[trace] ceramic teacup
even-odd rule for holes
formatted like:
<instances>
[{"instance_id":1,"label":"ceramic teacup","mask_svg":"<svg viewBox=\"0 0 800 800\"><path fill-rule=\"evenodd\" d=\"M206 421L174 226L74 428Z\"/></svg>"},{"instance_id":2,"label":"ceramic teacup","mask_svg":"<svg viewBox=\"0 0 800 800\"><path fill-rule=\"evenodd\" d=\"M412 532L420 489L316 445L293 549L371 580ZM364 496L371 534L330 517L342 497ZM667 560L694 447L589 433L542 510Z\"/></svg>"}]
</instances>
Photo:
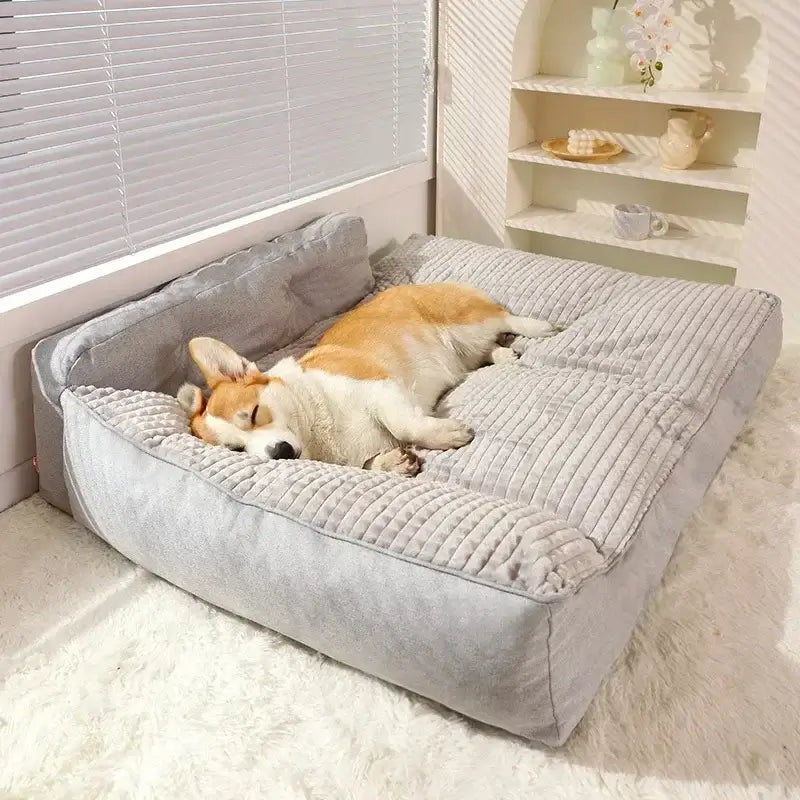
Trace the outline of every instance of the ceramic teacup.
<instances>
[{"instance_id":1,"label":"ceramic teacup","mask_svg":"<svg viewBox=\"0 0 800 800\"><path fill-rule=\"evenodd\" d=\"M618 238L629 240L643 240L651 236L659 237L665 235L669 228L669 222L664 215L653 211L649 206L637 204L621 204L614 207L613 228L613 233Z\"/></svg>"}]
</instances>

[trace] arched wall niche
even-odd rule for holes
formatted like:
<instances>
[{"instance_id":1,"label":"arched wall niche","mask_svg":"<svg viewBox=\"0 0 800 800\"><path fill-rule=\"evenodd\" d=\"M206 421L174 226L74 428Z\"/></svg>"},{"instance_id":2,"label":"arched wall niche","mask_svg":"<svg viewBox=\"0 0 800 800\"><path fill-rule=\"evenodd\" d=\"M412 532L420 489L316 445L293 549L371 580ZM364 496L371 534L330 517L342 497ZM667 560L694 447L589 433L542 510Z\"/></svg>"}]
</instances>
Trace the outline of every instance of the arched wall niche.
<instances>
[{"instance_id":1,"label":"arched wall niche","mask_svg":"<svg viewBox=\"0 0 800 800\"><path fill-rule=\"evenodd\" d=\"M504 223L524 205L549 192L551 202L569 206L569 183L573 192L585 194L581 202L599 213L616 195L616 186L626 199L640 200L639 190L623 191L632 178L591 174L580 189L577 171L512 162L507 153L528 144L530 133L548 134L548 126L586 126L588 116L600 127L608 117L631 115L629 135L645 146L666 119L667 105L580 97L586 108L572 111L553 94L543 103L530 102L530 92L511 90L511 83L550 69L581 76L585 67L583 51L573 45L587 41L589 0L500 0L489 10L476 8L472 0L442 0L440 7L440 77L438 143L437 230L442 234L593 260L636 271L739 283L771 290L784 298L787 339L800 340L800 269L794 268L794 254L800 250L800 157L800 95L789 80L796 41L800 38L800 4L787 0L765 4L750 0L678 0L681 22L690 25L659 90L665 91L702 86L746 90L750 95L765 91L762 115L721 108L712 110L719 133L703 158L752 170L748 194L665 183L646 196L653 206L663 204L674 217L704 220L703 234L730 234L738 224L742 241L735 267L651 254L645 259L635 252L616 259L607 256L618 248L566 238L509 230ZM724 40L713 52L708 49L709 34L718 27ZM707 15L718 15L712 25L698 25L695 19L703 4ZM744 68L725 53L749 48ZM721 54L729 60L727 74L710 68ZM758 25L758 38L752 21L736 22L750 16ZM598 186L598 178L612 181L606 188Z\"/></svg>"}]
</instances>

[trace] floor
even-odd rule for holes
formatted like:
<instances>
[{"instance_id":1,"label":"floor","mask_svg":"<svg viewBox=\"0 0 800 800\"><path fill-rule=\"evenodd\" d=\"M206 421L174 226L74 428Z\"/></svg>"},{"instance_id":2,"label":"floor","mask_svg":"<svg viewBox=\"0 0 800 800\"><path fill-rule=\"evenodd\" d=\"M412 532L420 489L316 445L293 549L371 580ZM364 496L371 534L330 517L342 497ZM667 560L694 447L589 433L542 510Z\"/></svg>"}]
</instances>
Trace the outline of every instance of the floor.
<instances>
[{"instance_id":1,"label":"floor","mask_svg":"<svg viewBox=\"0 0 800 800\"><path fill-rule=\"evenodd\" d=\"M215 609L133 566L67 517L33 497L0 515L0 799L21 800L72 798L246 798L336 800L576 798L782 798L800 795L800 348L783 354L751 419L680 542L663 583L582 724L562 750L547 750L473 723L428 702L342 666L259 627Z\"/></svg>"}]
</instances>

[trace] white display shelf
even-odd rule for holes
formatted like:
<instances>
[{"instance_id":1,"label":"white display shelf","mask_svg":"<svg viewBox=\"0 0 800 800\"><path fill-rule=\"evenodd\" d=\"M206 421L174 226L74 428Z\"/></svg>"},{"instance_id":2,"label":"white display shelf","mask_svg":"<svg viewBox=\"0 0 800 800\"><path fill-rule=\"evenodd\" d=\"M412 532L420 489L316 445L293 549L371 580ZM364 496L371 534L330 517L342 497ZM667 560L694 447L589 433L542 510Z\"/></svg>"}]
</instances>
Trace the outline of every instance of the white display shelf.
<instances>
[{"instance_id":1,"label":"white display shelf","mask_svg":"<svg viewBox=\"0 0 800 800\"><path fill-rule=\"evenodd\" d=\"M761 113L764 100L764 94L720 91L685 91L661 90L658 86L645 93L640 84L628 84L610 87L593 86L583 78L543 75L538 75L513 82L511 87L517 90L596 97L679 106L686 106L709 109L719 109L755 113Z\"/></svg>"},{"instance_id":2,"label":"white display shelf","mask_svg":"<svg viewBox=\"0 0 800 800\"><path fill-rule=\"evenodd\" d=\"M631 241L616 238L612 232L612 220L608 217L593 214L535 206L531 206L526 210L507 219L506 226L510 228L600 244L733 268L738 266L741 241L737 239L703 234L695 234L689 231L671 229L666 236L659 238L652 237L642 241Z\"/></svg>"},{"instance_id":3,"label":"white display shelf","mask_svg":"<svg viewBox=\"0 0 800 800\"><path fill-rule=\"evenodd\" d=\"M752 171L746 168L698 163L687 170L672 171L663 169L657 158L633 153L625 152L605 162L578 162L561 159L543 150L539 144L532 144L509 152L509 158L514 161L542 164L549 166L608 173L654 181L680 184L714 189L724 191L747 194L750 190Z\"/></svg>"}]
</instances>

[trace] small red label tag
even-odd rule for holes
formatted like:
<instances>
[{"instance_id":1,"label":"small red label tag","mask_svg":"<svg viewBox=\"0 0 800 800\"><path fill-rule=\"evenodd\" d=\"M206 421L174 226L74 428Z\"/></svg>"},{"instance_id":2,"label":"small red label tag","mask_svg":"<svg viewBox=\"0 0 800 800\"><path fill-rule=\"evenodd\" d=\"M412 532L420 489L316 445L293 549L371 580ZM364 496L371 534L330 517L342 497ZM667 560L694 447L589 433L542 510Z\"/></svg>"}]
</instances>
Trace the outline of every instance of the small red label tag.
<instances>
[{"instance_id":1,"label":"small red label tag","mask_svg":"<svg viewBox=\"0 0 800 800\"><path fill-rule=\"evenodd\" d=\"M33 459L33 465L34 469L37 474L39 473L39 463L38 456L34 456Z\"/></svg>"}]
</instances>

